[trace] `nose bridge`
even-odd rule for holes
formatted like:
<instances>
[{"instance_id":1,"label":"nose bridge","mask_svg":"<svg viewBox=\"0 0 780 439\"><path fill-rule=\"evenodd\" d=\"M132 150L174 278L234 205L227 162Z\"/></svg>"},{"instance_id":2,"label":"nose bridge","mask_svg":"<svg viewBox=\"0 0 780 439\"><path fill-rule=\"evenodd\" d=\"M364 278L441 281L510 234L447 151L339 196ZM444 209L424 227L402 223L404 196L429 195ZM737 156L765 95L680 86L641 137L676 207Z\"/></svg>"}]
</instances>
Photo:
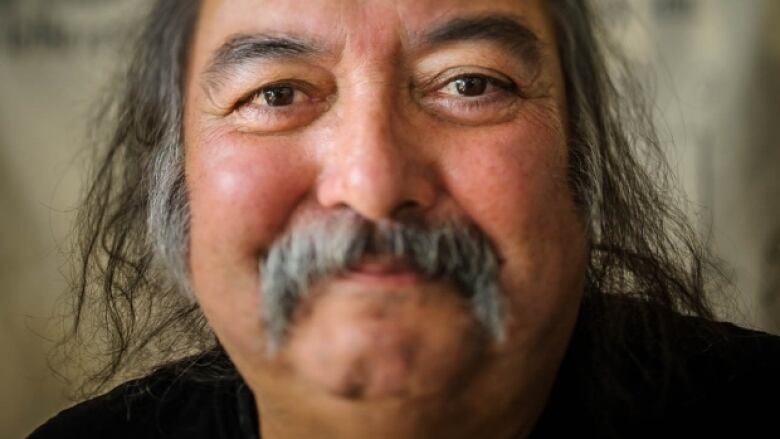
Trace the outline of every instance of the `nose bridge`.
<instances>
[{"instance_id":1,"label":"nose bridge","mask_svg":"<svg viewBox=\"0 0 780 439\"><path fill-rule=\"evenodd\" d=\"M349 166L347 170L352 174L353 178L361 179L359 186L366 190L381 191L399 190L405 167L405 156L400 140L396 136L393 97L387 92L385 82L377 80L370 83L366 89L359 92L356 97L358 102L354 102L346 122L343 154Z\"/></svg>"},{"instance_id":2,"label":"nose bridge","mask_svg":"<svg viewBox=\"0 0 780 439\"><path fill-rule=\"evenodd\" d=\"M392 80L377 75L365 74L363 79L354 83L353 88L340 97L340 115L338 121L336 141L327 154L329 164L319 188L320 203L326 206L346 206L356 211L366 218L374 220L391 217L401 206L426 204L430 197L409 172L412 166L409 148L400 137L402 120L396 116L398 110Z\"/></svg>"}]
</instances>

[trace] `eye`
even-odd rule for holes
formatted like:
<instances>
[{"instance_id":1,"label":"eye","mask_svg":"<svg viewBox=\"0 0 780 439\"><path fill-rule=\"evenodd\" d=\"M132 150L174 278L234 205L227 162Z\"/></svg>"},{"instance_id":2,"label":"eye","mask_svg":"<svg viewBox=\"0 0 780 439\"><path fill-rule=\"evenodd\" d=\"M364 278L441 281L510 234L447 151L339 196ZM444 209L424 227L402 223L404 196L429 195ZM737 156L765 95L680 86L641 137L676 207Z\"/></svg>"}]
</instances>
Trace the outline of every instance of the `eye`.
<instances>
[{"instance_id":1,"label":"eye","mask_svg":"<svg viewBox=\"0 0 780 439\"><path fill-rule=\"evenodd\" d=\"M290 105L294 102L296 90L292 87L288 85L280 85L267 87L260 90L262 97L267 105L273 107L286 106Z\"/></svg>"},{"instance_id":2,"label":"eye","mask_svg":"<svg viewBox=\"0 0 780 439\"><path fill-rule=\"evenodd\" d=\"M442 119L464 125L479 125L504 122L513 118L525 96L517 83L508 76L492 69L473 67L463 67L446 71L429 81L427 86L420 87L421 93L420 102L427 111Z\"/></svg>"},{"instance_id":3,"label":"eye","mask_svg":"<svg viewBox=\"0 0 780 439\"><path fill-rule=\"evenodd\" d=\"M278 84L273 84L265 86L257 90L237 103L237 107L242 107L248 105L263 107L285 107L302 102L308 97L308 94L301 90L298 86L287 83L282 83Z\"/></svg>"},{"instance_id":4,"label":"eye","mask_svg":"<svg viewBox=\"0 0 780 439\"><path fill-rule=\"evenodd\" d=\"M509 91L515 91L516 87L510 82L503 81L483 75L470 74L468 75L462 75L450 80L441 90L444 94L453 95L469 98L474 98L491 94Z\"/></svg>"},{"instance_id":5,"label":"eye","mask_svg":"<svg viewBox=\"0 0 780 439\"><path fill-rule=\"evenodd\" d=\"M488 84L487 78L476 76L470 76L466 77L460 77L451 82L458 94L468 97L472 97L481 95L486 91Z\"/></svg>"},{"instance_id":6,"label":"eye","mask_svg":"<svg viewBox=\"0 0 780 439\"><path fill-rule=\"evenodd\" d=\"M253 91L235 104L233 110L233 119L240 129L247 132L260 133L273 133L286 131L304 126L311 122L326 110L328 106L323 97L324 93L312 84L300 81L281 81L267 84Z\"/></svg>"}]
</instances>

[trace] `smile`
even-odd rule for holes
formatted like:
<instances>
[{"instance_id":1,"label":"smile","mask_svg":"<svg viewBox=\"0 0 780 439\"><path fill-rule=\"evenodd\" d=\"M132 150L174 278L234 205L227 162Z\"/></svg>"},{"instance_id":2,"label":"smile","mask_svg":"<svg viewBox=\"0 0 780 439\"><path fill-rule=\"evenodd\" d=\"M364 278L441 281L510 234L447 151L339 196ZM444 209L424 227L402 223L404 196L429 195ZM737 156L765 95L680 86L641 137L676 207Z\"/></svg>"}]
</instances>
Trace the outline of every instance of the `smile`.
<instances>
[{"instance_id":1,"label":"smile","mask_svg":"<svg viewBox=\"0 0 780 439\"><path fill-rule=\"evenodd\" d=\"M427 280L418 271L414 270L408 262L403 259L390 256L366 256L359 262L338 276L339 280L350 282L359 283L368 286L382 288L408 286L422 283Z\"/></svg>"}]
</instances>

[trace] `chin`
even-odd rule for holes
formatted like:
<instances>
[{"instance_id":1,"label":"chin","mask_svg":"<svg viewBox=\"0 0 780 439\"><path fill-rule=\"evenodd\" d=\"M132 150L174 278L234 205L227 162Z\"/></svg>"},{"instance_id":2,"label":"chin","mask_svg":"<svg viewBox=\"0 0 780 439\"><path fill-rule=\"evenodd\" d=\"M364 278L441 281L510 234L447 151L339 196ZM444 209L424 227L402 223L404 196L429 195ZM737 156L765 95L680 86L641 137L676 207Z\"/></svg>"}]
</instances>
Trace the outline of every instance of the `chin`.
<instances>
[{"instance_id":1,"label":"chin","mask_svg":"<svg viewBox=\"0 0 780 439\"><path fill-rule=\"evenodd\" d=\"M449 286L436 283L384 289L375 287L367 290L358 286L332 283L313 294L301 304L292 321L290 331L280 352L293 375L312 391L339 399L360 400L407 399L454 393L467 382L471 372L476 370L489 342L487 333L473 317L468 303Z\"/></svg>"}]
</instances>

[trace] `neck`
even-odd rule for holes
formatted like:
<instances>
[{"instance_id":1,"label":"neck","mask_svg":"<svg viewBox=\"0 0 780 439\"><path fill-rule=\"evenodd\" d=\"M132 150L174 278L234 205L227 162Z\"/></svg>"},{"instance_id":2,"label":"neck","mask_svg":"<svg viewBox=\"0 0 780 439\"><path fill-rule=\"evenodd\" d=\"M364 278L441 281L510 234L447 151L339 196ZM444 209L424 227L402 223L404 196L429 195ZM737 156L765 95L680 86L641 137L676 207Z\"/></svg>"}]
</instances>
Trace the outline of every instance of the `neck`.
<instances>
[{"instance_id":1,"label":"neck","mask_svg":"<svg viewBox=\"0 0 780 439\"><path fill-rule=\"evenodd\" d=\"M453 415L449 409L446 414L420 413L419 409L404 409L404 404L390 403L383 407L352 408L349 413L342 413L332 417L291 417L284 419L267 416L262 418L260 436L265 439L296 439L310 437L326 439L362 439L366 438L387 439L426 439L434 437L443 437L455 439L481 437L487 437L499 439L519 439L527 437L531 426L517 419L487 420L479 420L465 414Z\"/></svg>"},{"instance_id":2,"label":"neck","mask_svg":"<svg viewBox=\"0 0 780 439\"><path fill-rule=\"evenodd\" d=\"M468 399L455 396L444 399L428 400L418 399L414 400L390 399L378 401L351 400L345 399L336 400L313 396L301 399L299 404L282 407L259 403L257 408L260 421L260 436L264 439L296 439L310 437L326 439L363 439L368 437L379 439L418 439L437 437L444 437L453 439L481 437L500 439L521 439L527 437L541 412L549 392L548 388L539 395L526 394L521 403L515 400L493 401L486 399L477 399L477 403L463 403Z\"/></svg>"}]
</instances>

